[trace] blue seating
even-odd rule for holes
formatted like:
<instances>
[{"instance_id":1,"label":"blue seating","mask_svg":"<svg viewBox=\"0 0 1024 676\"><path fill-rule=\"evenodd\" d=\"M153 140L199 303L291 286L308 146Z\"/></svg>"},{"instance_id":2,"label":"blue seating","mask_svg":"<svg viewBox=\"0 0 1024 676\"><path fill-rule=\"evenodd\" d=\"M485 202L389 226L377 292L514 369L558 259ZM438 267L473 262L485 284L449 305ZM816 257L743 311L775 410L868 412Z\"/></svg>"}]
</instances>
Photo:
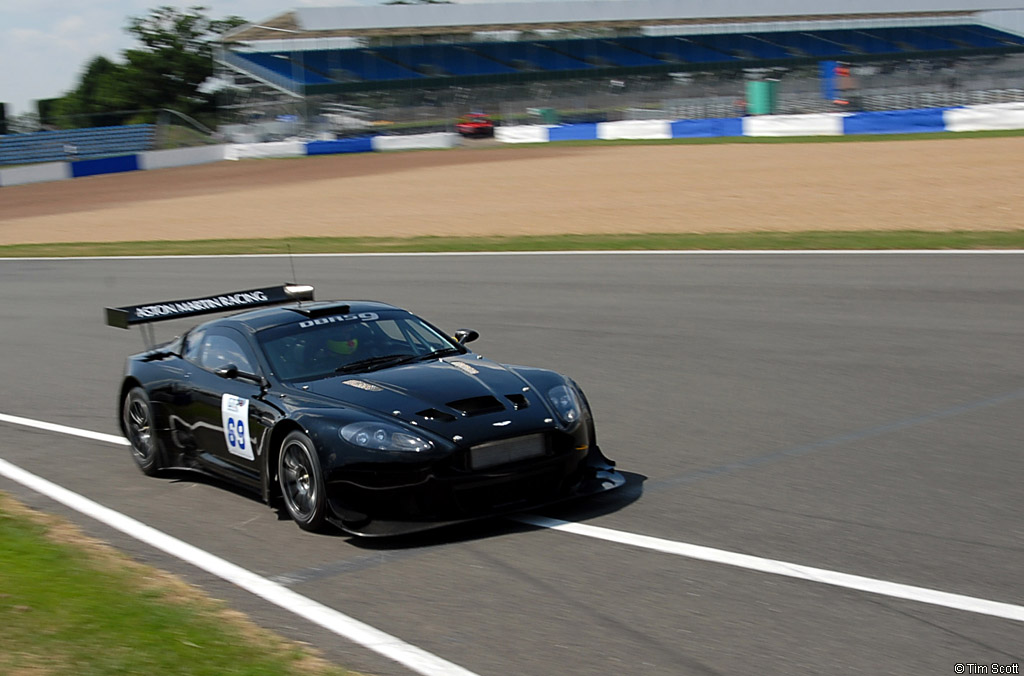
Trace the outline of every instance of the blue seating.
<instances>
[{"instance_id":1,"label":"blue seating","mask_svg":"<svg viewBox=\"0 0 1024 676\"><path fill-rule=\"evenodd\" d=\"M375 50L318 50L303 53L304 62L307 67L327 76L334 81L343 81L347 79L358 79L370 81L387 81L422 78L421 74L411 69L385 59ZM339 71L349 73L349 78L339 75Z\"/></svg>"},{"instance_id":2,"label":"blue seating","mask_svg":"<svg viewBox=\"0 0 1024 676\"><path fill-rule=\"evenodd\" d=\"M523 70L544 70L548 71L569 70L582 70L594 68L591 64L546 47L544 43L534 42L521 42L500 44L482 43L474 46L474 51L489 58Z\"/></svg>"},{"instance_id":3,"label":"blue seating","mask_svg":"<svg viewBox=\"0 0 1024 676\"><path fill-rule=\"evenodd\" d=\"M841 59L857 55L897 55L909 52L948 51L1024 46L1023 37L978 25L966 25L728 33L704 33L675 36L662 36L438 44L228 55L229 62L279 86L298 92L305 86L353 82L369 83L421 79L492 77L515 75L528 77L531 72L563 72L591 70L595 68L669 68L677 64L690 65L784 61L796 59Z\"/></svg>"},{"instance_id":4,"label":"blue seating","mask_svg":"<svg viewBox=\"0 0 1024 676\"><path fill-rule=\"evenodd\" d=\"M154 149L156 134L156 126L151 124L130 125L40 132L0 136L0 166L7 165L96 158L130 154Z\"/></svg>"},{"instance_id":5,"label":"blue seating","mask_svg":"<svg viewBox=\"0 0 1024 676\"><path fill-rule=\"evenodd\" d=\"M983 48L1005 46L1002 41L991 35L972 31L964 26L938 26L928 28L927 30L939 37L950 41L956 43L960 46Z\"/></svg>"},{"instance_id":6,"label":"blue seating","mask_svg":"<svg viewBox=\"0 0 1024 676\"><path fill-rule=\"evenodd\" d=\"M827 30L823 31L814 31L815 35L842 45L849 51L860 52L866 54L890 54L902 51L897 45L882 38L855 30Z\"/></svg>"},{"instance_id":7,"label":"blue seating","mask_svg":"<svg viewBox=\"0 0 1024 676\"><path fill-rule=\"evenodd\" d=\"M658 65L665 62L642 53L629 49L611 40L595 40L573 39L569 40L546 41L542 43L549 48L585 62L600 66L611 67L622 67Z\"/></svg>"},{"instance_id":8,"label":"blue seating","mask_svg":"<svg viewBox=\"0 0 1024 676\"><path fill-rule=\"evenodd\" d=\"M777 59L792 58L791 54L785 49L759 36L747 34L701 34L688 36L687 39L695 43L717 51L747 59Z\"/></svg>"},{"instance_id":9,"label":"blue seating","mask_svg":"<svg viewBox=\"0 0 1024 676\"><path fill-rule=\"evenodd\" d=\"M918 51L952 50L957 48L956 44L929 34L921 30L912 28L872 28L863 32L896 44L905 50Z\"/></svg>"},{"instance_id":10,"label":"blue seating","mask_svg":"<svg viewBox=\"0 0 1024 676\"><path fill-rule=\"evenodd\" d=\"M761 38L784 48L793 56L838 57L852 54L849 50L842 45L821 36L814 32L806 32L787 31L761 34Z\"/></svg>"},{"instance_id":11,"label":"blue seating","mask_svg":"<svg viewBox=\"0 0 1024 676\"><path fill-rule=\"evenodd\" d=\"M299 84L320 84L332 82L328 78L311 71L304 67L301 58L301 53L296 53L296 58L291 58L292 54L282 53L247 53L240 56L251 63L268 70L277 75Z\"/></svg>"},{"instance_id":12,"label":"blue seating","mask_svg":"<svg viewBox=\"0 0 1024 676\"><path fill-rule=\"evenodd\" d=\"M1024 45L1024 37L997 30L986 26L978 25L969 25L963 27L968 31L972 33L990 37L997 40L1004 46L1019 46Z\"/></svg>"},{"instance_id":13,"label":"blue seating","mask_svg":"<svg viewBox=\"0 0 1024 676\"><path fill-rule=\"evenodd\" d=\"M428 75L434 73L458 76L487 75L518 72L514 68L488 58L465 46L436 44L432 45L379 48L372 50L382 57Z\"/></svg>"},{"instance_id":14,"label":"blue seating","mask_svg":"<svg viewBox=\"0 0 1024 676\"><path fill-rule=\"evenodd\" d=\"M625 48L635 50L664 61L684 63L712 63L733 61L737 58L730 54L708 48L685 39L674 37L633 37L629 38L620 38L613 41Z\"/></svg>"}]
</instances>

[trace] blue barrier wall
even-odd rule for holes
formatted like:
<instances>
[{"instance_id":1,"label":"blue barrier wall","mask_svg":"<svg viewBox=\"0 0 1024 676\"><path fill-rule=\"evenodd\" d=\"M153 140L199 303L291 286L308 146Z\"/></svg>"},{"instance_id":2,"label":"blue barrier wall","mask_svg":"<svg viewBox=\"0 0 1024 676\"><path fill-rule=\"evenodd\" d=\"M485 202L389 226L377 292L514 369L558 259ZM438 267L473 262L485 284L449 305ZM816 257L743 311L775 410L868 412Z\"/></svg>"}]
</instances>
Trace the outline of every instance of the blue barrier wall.
<instances>
[{"instance_id":1,"label":"blue barrier wall","mask_svg":"<svg viewBox=\"0 0 1024 676\"><path fill-rule=\"evenodd\" d=\"M554 127L550 127L548 131L549 137L549 141L594 140L598 140L597 123L583 123Z\"/></svg>"},{"instance_id":2,"label":"blue barrier wall","mask_svg":"<svg viewBox=\"0 0 1024 676\"><path fill-rule=\"evenodd\" d=\"M672 138L694 138L743 136L742 118L718 118L714 119L679 120L671 122L671 130Z\"/></svg>"},{"instance_id":3,"label":"blue barrier wall","mask_svg":"<svg viewBox=\"0 0 1024 676\"><path fill-rule=\"evenodd\" d=\"M95 175L134 171L139 169L137 155L128 155L126 156L85 160L70 163L72 177L76 178Z\"/></svg>"},{"instance_id":4,"label":"blue barrier wall","mask_svg":"<svg viewBox=\"0 0 1024 676\"><path fill-rule=\"evenodd\" d=\"M1011 129L1024 128L1024 104L997 104L999 105L855 113L836 116L837 123L841 121L841 133L846 135L939 132L950 130L945 116L986 111L981 122L976 120L967 125L972 129ZM168 166L184 166L176 155L173 161L160 153L180 153L176 150L151 153L152 158L147 160L134 155L12 167L0 169L0 185L9 186ZM755 118L722 118L672 121L656 120L648 121L652 125L667 125L672 138L733 137L744 135L744 121ZM517 129L533 131L510 142L531 142L593 140L599 139L599 124L617 123L585 123L580 124L546 127L522 127ZM374 152L374 136L293 144L292 156L304 153L310 155ZM822 115L786 116L794 129L800 127L802 117L808 133L821 133L821 125L816 122ZM195 163L215 160L206 151L194 156ZM650 129L645 129L639 138L649 138ZM957 131L964 128L964 123L960 122Z\"/></svg>"},{"instance_id":5,"label":"blue barrier wall","mask_svg":"<svg viewBox=\"0 0 1024 676\"><path fill-rule=\"evenodd\" d=\"M870 134L883 134L937 132L945 131L945 124L943 113L951 108L936 108L912 110L867 112L851 114L843 119L843 135Z\"/></svg>"},{"instance_id":6,"label":"blue barrier wall","mask_svg":"<svg viewBox=\"0 0 1024 676\"><path fill-rule=\"evenodd\" d=\"M372 142L372 137L357 138L325 141L313 141L306 144L306 155L314 155L371 152L373 151Z\"/></svg>"}]
</instances>

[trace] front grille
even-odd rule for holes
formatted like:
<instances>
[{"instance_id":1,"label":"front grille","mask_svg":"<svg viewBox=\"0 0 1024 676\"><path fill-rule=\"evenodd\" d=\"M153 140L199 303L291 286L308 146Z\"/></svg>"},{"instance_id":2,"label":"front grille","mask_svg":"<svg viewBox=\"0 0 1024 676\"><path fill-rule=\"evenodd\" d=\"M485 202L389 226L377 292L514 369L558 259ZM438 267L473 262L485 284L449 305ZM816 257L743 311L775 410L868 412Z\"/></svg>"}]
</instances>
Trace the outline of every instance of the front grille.
<instances>
[{"instance_id":1,"label":"front grille","mask_svg":"<svg viewBox=\"0 0 1024 676\"><path fill-rule=\"evenodd\" d=\"M546 439L544 434L535 434L492 442L470 448L470 467L473 471L546 455Z\"/></svg>"}]
</instances>

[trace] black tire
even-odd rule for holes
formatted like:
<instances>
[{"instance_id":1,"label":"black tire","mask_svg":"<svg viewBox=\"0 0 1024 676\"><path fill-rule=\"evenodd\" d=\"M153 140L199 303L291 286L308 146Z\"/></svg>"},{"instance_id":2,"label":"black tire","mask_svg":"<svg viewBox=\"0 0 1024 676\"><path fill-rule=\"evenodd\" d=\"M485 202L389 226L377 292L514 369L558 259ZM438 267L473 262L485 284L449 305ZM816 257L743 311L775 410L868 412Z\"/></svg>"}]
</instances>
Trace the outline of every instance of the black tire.
<instances>
[{"instance_id":1,"label":"black tire","mask_svg":"<svg viewBox=\"0 0 1024 676\"><path fill-rule=\"evenodd\" d=\"M278 477L283 502L289 514L300 528L307 531L317 532L323 529L326 521L327 507L326 486L315 448L307 435L298 431L293 431L286 436L282 443L278 457Z\"/></svg>"},{"instance_id":2,"label":"black tire","mask_svg":"<svg viewBox=\"0 0 1024 676\"><path fill-rule=\"evenodd\" d=\"M156 433L154 410L147 394L141 387L135 387L129 391L122 402L121 417L124 431L132 450L132 456L136 464L143 473L150 476L158 474L162 468L162 457L161 446Z\"/></svg>"}]
</instances>

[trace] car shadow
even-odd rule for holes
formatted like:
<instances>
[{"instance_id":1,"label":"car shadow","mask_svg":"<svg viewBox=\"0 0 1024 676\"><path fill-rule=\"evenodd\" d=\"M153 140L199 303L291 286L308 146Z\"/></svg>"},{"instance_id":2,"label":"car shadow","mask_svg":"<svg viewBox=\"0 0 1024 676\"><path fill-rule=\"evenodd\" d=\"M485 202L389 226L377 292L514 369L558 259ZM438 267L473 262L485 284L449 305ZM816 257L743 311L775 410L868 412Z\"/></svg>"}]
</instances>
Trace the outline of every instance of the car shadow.
<instances>
[{"instance_id":1,"label":"car shadow","mask_svg":"<svg viewBox=\"0 0 1024 676\"><path fill-rule=\"evenodd\" d=\"M516 520L516 514L512 514L442 527L416 533L377 538L356 536L337 530L326 534L348 539L348 543L360 549L375 551L408 550L496 538L541 529L536 526ZM644 474L620 471L626 482L620 488L588 497L564 502L529 512L531 516L540 516L572 522L582 522L619 511L642 497L644 482L648 479Z\"/></svg>"},{"instance_id":2,"label":"car shadow","mask_svg":"<svg viewBox=\"0 0 1024 676\"><path fill-rule=\"evenodd\" d=\"M319 536L343 539L356 548L372 551L409 550L501 537L511 534L537 530L542 528L516 520L517 513L439 527L415 533L383 537L356 536L329 525ZM619 471L625 479L625 484L614 490L587 497L566 501L528 512L519 513L573 522L582 522L619 511L641 498L646 476L638 473ZM171 483L193 483L213 487L253 501L262 505L263 501L258 494L213 475L198 470L180 469L164 469L160 476ZM291 517L282 504L275 504L270 506L278 521L290 521Z\"/></svg>"}]
</instances>

